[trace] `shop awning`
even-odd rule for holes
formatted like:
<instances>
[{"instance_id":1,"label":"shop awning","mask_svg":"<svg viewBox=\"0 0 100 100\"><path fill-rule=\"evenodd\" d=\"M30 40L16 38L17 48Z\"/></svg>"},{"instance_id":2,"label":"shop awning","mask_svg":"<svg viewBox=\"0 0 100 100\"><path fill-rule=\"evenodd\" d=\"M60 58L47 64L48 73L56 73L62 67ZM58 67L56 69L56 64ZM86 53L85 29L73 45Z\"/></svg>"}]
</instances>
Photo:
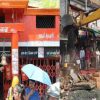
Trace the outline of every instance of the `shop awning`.
<instances>
[{"instance_id":1,"label":"shop awning","mask_svg":"<svg viewBox=\"0 0 100 100\"><path fill-rule=\"evenodd\" d=\"M6 9L11 8L23 8L23 9L27 7L28 4L28 0L0 0L0 8Z\"/></svg>"}]
</instances>

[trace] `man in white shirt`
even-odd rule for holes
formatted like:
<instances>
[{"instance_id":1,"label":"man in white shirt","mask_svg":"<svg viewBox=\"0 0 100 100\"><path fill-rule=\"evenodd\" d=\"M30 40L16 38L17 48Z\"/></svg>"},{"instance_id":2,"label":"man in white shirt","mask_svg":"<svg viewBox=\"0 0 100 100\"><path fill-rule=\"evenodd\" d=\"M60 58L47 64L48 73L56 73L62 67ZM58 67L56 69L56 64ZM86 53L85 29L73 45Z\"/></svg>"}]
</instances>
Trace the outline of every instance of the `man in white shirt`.
<instances>
[{"instance_id":1,"label":"man in white shirt","mask_svg":"<svg viewBox=\"0 0 100 100\"><path fill-rule=\"evenodd\" d=\"M83 46L80 51L80 63L81 61L80 65L80 69L84 69L85 67L85 49L84 51Z\"/></svg>"},{"instance_id":2,"label":"man in white shirt","mask_svg":"<svg viewBox=\"0 0 100 100\"><path fill-rule=\"evenodd\" d=\"M96 54L96 68L99 69L100 69L100 52L97 47Z\"/></svg>"}]
</instances>

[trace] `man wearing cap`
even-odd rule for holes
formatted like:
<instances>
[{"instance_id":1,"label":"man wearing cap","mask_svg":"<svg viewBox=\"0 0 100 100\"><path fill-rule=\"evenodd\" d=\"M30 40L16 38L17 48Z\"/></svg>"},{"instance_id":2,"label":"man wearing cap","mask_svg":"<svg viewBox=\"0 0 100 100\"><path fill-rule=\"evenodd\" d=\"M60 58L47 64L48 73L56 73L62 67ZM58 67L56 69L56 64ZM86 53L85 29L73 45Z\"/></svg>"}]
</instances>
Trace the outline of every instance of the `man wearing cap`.
<instances>
[{"instance_id":1,"label":"man wearing cap","mask_svg":"<svg viewBox=\"0 0 100 100\"><path fill-rule=\"evenodd\" d=\"M40 98L39 94L37 90L35 90L34 85L35 85L35 81L31 80L29 80L29 87L25 89L25 96L26 100L40 100Z\"/></svg>"}]
</instances>

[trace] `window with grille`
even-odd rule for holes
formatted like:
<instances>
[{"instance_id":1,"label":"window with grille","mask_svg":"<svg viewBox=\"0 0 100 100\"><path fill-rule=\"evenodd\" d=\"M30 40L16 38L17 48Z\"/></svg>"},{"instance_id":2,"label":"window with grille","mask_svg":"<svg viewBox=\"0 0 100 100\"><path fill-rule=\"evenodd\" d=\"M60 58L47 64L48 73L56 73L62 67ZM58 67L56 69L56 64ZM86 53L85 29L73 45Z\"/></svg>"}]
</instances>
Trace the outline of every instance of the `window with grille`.
<instances>
[{"instance_id":1,"label":"window with grille","mask_svg":"<svg viewBox=\"0 0 100 100\"><path fill-rule=\"evenodd\" d=\"M55 28L55 16L36 16L36 28Z\"/></svg>"}]
</instances>

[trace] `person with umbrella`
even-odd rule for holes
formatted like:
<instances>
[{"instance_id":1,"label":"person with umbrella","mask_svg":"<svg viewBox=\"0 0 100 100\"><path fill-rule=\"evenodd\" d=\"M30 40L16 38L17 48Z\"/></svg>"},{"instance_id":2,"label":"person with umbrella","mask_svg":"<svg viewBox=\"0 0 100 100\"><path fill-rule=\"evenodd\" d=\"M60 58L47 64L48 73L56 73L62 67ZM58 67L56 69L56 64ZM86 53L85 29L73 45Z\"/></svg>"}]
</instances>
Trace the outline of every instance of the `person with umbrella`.
<instances>
[{"instance_id":1,"label":"person with umbrella","mask_svg":"<svg viewBox=\"0 0 100 100\"><path fill-rule=\"evenodd\" d=\"M24 72L22 73L25 73L28 78L32 80L34 80L41 83L45 84L49 86L51 85L51 80L47 72L43 70L37 66L36 66L32 64L27 64L23 66L21 70Z\"/></svg>"},{"instance_id":2,"label":"person with umbrella","mask_svg":"<svg viewBox=\"0 0 100 100\"><path fill-rule=\"evenodd\" d=\"M34 85L35 87L35 81L31 80L29 80L29 87L25 89L25 96L26 100L40 100L40 98L39 94L37 90L36 91Z\"/></svg>"},{"instance_id":3,"label":"person with umbrella","mask_svg":"<svg viewBox=\"0 0 100 100\"><path fill-rule=\"evenodd\" d=\"M51 85L51 80L47 72L43 70L37 66L36 66L32 64L27 64L23 66L21 70L24 72L29 79L29 88L25 89L26 93L26 100L40 100L39 94L38 93L35 89L34 87L35 83L34 81L36 81L46 85L49 86Z\"/></svg>"}]
</instances>

